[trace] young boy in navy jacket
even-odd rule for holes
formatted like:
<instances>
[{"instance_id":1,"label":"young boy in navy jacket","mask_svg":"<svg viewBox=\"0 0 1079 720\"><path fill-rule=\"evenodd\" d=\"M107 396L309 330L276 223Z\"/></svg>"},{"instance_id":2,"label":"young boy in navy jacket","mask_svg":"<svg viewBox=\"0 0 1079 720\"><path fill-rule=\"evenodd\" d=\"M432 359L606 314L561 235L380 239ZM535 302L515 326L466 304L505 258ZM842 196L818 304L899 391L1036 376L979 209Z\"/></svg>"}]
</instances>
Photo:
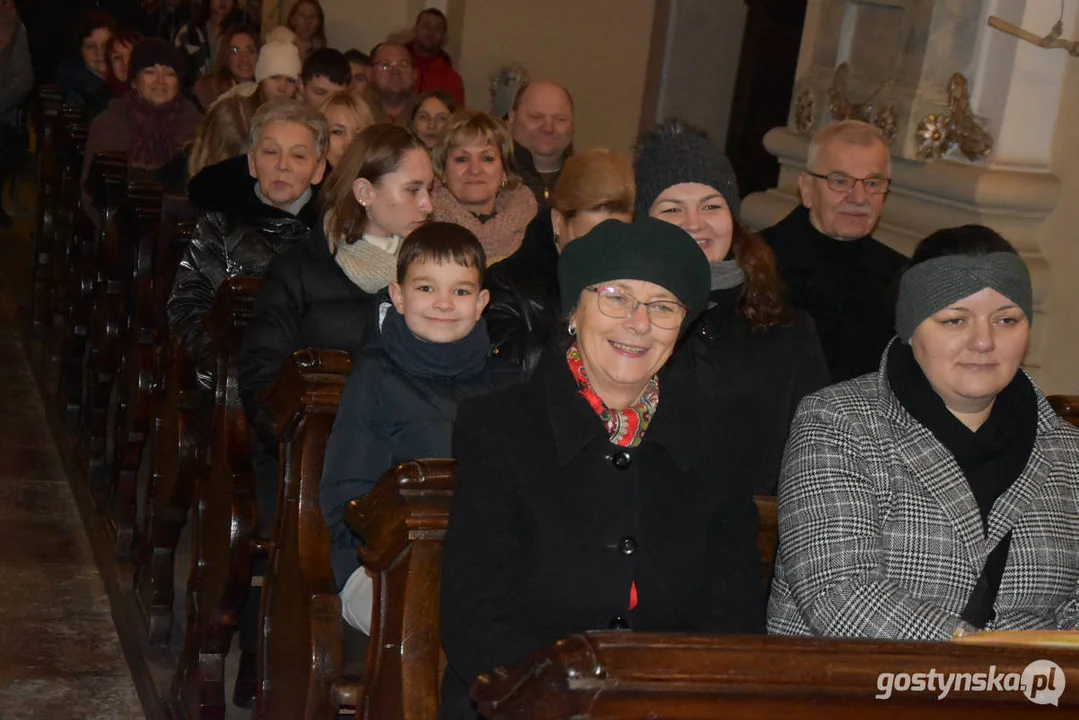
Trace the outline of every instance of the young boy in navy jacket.
<instances>
[{"instance_id":1,"label":"young boy in navy jacket","mask_svg":"<svg viewBox=\"0 0 1079 720\"><path fill-rule=\"evenodd\" d=\"M372 597L372 580L359 563L356 551L359 541L343 519L349 501L367 495L386 471L398 463L420 458L450 458L453 425L459 400L510 385L518 380L518 370L510 363L489 357L489 340L482 314L490 297L482 282L487 261L481 244L471 232L455 224L435 222L423 226L409 235L399 250L396 281L389 286L389 302L380 304L376 339L359 359L344 388L332 433L328 442L320 488L320 503L331 537L331 558L341 597L343 618L353 627L369 634Z\"/></svg>"}]
</instances>

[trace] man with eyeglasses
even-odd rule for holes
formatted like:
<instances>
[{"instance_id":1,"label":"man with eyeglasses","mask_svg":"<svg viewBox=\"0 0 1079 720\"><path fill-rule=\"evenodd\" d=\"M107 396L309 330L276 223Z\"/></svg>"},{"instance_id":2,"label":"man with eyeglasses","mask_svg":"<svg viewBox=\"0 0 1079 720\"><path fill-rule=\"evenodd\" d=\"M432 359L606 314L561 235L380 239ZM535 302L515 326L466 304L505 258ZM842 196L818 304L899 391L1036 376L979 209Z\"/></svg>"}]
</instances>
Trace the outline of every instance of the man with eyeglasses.
<instances>
[{"instance_id":1,"label":"man with eyeglasses","mask_svg":"<svg viewBox=\"0 0 1079 720\"><path fill-rule=\"evenodd\" d=\"M371 54L373 73L373 110L377 120L407 126L414 101L414 71L412 58L407 47L403 44L394 42L387 42L376 45Z\"/></svg>"},{"instance_id":2,"label":"man with eyeglasses","mask_svg":"<svg viewBox=\"0 0 1079 720\"><path fill-rule=\"evenodd\" d=\"M798 179L802 204L774 226L761 232L775 252L781 277L788 289L790 303L807 311L814 319L833 382L838 382L877 370L884 347L894 335L894 300L897 281L907 258L870 236L879 219L890 183L890 151L878 128L860 121L847 120L822 127L810 142L806 170Z\"/></svg>"}]
</instances>

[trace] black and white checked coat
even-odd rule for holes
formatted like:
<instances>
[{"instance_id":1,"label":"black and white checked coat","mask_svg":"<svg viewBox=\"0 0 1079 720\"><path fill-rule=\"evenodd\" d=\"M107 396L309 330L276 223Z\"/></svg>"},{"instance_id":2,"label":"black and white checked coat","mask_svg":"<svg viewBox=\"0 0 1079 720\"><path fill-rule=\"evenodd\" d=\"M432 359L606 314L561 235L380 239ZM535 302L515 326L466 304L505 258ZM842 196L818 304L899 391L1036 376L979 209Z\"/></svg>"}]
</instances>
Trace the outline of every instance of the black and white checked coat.
<instances>
[{"instance_id":1,"label":"black and white checked coat","mask_svg":"<svg viewBox=\"0 0 1079 720\"><path fill-rule=\"evenodd\" d=\"M1034 445L1025 470L992 507L987 539L979 510L968 483L951 453L904 409L891 390L883 359L879 372L839 384L805 397L797 412L785 452L778 493L779 546L768 612L768 631L773 634L932 640L949 639L960 626L973 630L959 619L989 552L1010 529L1014 534L990 629L1076 629L1079 624L1079 430L1061 420L1037 388L1038 426Z\"/></svg>"}]
</instances>

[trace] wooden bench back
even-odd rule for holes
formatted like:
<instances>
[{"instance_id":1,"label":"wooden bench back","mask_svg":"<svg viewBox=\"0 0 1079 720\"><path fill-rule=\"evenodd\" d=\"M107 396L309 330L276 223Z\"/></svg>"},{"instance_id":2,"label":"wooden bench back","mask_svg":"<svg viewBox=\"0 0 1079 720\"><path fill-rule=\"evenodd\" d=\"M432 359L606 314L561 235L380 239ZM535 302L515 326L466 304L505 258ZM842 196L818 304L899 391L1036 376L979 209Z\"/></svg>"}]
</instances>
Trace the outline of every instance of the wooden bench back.
<instances>
[{"instance_id":1,"label":"wooden bench back","mask_svg":"<svg viewBox=\"0 0 1079 720\"><path fill-rule=\"evenodd\" d=\"M326 445L331 432L341 394L352 365L347 353L331 350L301 350L286 362L273 385L268 389L264 399L272 414L279 439L281 476L273 550L264 575L260 640L260 682L256 698L256 716L269 720L310 720L337 716L333 685L342 679L341 609L330 559L329 536L320 508L319 488Z\"/></svg>"},{"instance_id":2,"label":"wooden bench back","mask_svg":"<svg viewBox=\"0 0 1079 720\"><path fill-rule=\"evenodd\" d=\"M941 700L939 686L935 692L910 692L910 675L923 674L970 674L972 683L975 673L1018 674L1009 682L1016 682L1031 662L1046 658L1059 664L1069 690L1079 683L1079 652L1036 648L977 647L946 643L913 643L758 636L673 635L606 631L576 635L540 651L519 668L481 676L471 690L480 711L488 720L573 718L615 720L644 717L693 719L734 718L874 718L1041 717L1048 709L1030 701L1021 690L976 692L956 688ZM1057 711L1069 714L1079 707L1079 693L1065 691ZM906 673L907 679L893 681L891 696L883 698L889 682L880 673Z\"/></svg>"}]
</instances>

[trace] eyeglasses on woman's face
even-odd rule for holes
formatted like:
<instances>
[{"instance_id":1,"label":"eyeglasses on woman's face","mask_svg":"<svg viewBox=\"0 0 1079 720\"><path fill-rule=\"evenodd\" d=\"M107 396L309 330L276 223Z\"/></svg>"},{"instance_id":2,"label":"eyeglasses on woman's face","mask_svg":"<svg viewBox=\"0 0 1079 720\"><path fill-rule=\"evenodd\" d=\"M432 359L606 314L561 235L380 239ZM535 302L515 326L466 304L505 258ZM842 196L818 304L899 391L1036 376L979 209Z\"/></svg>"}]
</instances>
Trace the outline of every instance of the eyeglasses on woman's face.
<instances>
[{"instance_id":1,"label":"eyeglasses on woman's face","mask_svg":"<svg viewBox=\"0 0 1079 720\"><path fill-rule=\"evenodd\" d=\"M640 306L645 306L650 322L655 326L664 329L675 329L680 326L688 311L686 306L674 300L656 300L648 302L641 301L621 288L615 287L590 287L585 290L597 293L598 308L602 314L615 319L629 318Z\"/></svg>"}]
</instances>

